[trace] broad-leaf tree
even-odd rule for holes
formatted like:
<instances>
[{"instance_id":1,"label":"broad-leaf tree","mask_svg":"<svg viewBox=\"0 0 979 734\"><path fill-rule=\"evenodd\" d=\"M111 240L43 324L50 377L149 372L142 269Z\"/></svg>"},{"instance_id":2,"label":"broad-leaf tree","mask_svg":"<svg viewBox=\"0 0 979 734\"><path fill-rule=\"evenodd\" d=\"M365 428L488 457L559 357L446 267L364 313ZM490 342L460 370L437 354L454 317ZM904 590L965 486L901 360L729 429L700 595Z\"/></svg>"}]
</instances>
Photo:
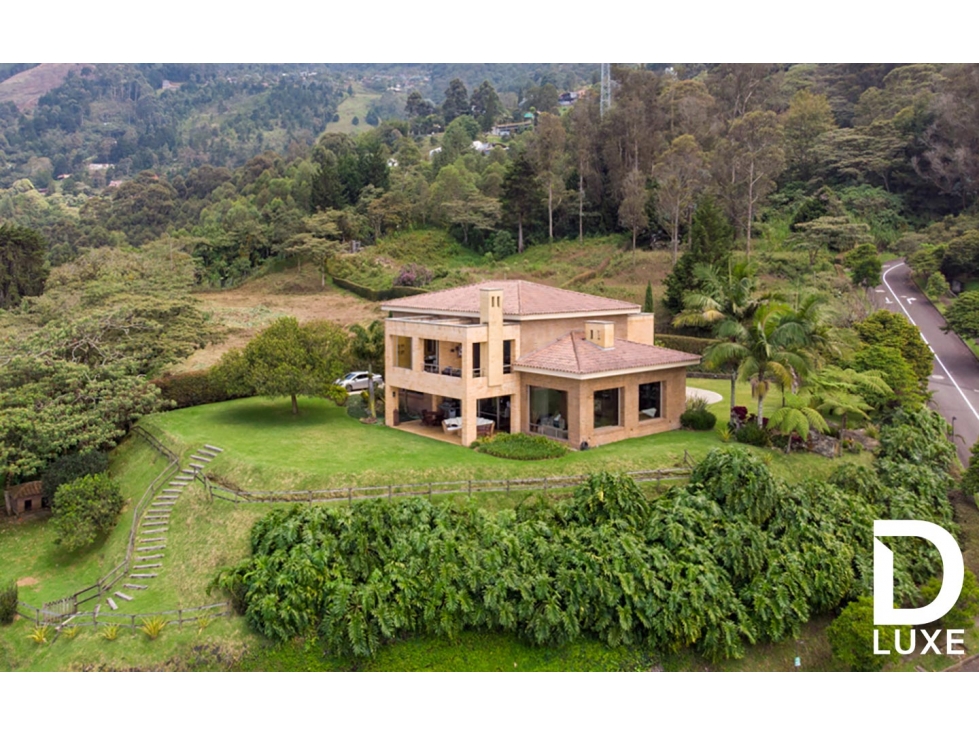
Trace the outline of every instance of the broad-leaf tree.
<instances>
[{"instance_id":1,"label":"broad-leaf tree","mask_svg":"<svg viewBox=\"0 0 979 734\"><path fill-rule=\"evenodd\" d=\"M294 317L284 317L277 320L249 342L243 350L232 350L226 353L215 368L214 378L228 386L246 386L257 394L270 397L288 396L291 400L293 415L298 414L298 395L327 397L341 403L346 397L345 391L333 382L342 375L345 366L349 340L347 333L339 326L330 322L311 322L301 326Z\"/></svg>"},{"instance_id":2,"label":"broad-leaf tree","mask_svg":"<svg viewBox=\"0 0 979 734\"><path fill-rule=\"evenodd\" d=\"M43 292L48 272L46 257L47 244L42 236L35 230L3 223L0 227L0 309L7 309L17 306L23 297L36 296Z\"/></svg>"}]
</instances>

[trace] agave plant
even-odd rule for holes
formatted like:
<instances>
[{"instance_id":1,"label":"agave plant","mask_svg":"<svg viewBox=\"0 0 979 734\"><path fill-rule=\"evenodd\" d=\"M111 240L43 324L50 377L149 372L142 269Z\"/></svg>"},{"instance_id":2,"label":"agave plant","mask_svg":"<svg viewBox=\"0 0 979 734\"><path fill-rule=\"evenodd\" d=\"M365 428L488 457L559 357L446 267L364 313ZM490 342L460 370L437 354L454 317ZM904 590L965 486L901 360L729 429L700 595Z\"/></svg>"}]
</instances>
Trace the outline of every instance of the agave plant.
<instances>
[{"instance_id":1,"label":"agave plant","mask_svg":"<svg viewBox=\"0 0 979 734\"><path fill-rule=\"evenodd\" d=\"M202 633L213 621L213 618L211 614L206 612L197 618L197 624L198 634Z\"/></svg>"},{"instance_id":2,"label":"agave plant","mask_svg":"<svg viewBox=\"0 0 979 734\"><path fill-rule=\"evenodd\" d=\"M46 644L48 640L49 627L45 625L36 625L27 637L37 644Z\"/></svg>"},{"instance_id":3,"label":"agave plant","mask_svg":"<svg viewBox=\"0 0 979 734\"><path fill-rule=\"evenodd\" d=\"M113 641L117 639L120 627L116 624L111 624L113 625L108 625L102 629L101 633L100 633L103 638L108 641Z\"/></svg>"},{"instance_id":4,"label":"agave plant","mask_svg":"<svg viewBox=\"0 0 979 734\"><path fill-rule=\"evenodd\" d=\"M160 634L167 623L162 616L158 616L148 619L144 619L141 629L148 639L155 640Z\"/></svg>"},{"instance_id":5,"label":"agave plant","mask_svg":"<svg viewBox=\"0 0 979 734\"><path fill-rule=\"evenodd\" d=\"M68 640L73 640L78 634L81 627L73 626L63 628L62 635Z\"/></svg>"}]
</instances>

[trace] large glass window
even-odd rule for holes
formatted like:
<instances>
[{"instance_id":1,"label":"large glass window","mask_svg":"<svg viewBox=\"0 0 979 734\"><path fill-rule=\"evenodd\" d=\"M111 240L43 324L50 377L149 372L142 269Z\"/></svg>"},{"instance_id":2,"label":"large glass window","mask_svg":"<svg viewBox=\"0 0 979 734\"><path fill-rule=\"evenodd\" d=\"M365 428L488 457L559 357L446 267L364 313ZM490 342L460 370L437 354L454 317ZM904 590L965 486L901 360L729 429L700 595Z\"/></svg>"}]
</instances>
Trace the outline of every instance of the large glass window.
<instances>
[{"instance_id":1,"label":"large glass window","mask_svg":"<svg viewBox=\"0 0 979 734\"><path fill-rule=\"evenodd\" d=\"M538 433L555 438L568 439L567 422L567 392L545 388L529 386L529 400L530 412L529 429L531 433Z\"/></svg>"},{"instance_id":2,"label":"large glass window","mask_svg":"<svg viewBox=\"0 0 979 734\"><path fill-rule=\"evenodd\" d=\"M615 388L594 392L594 427L598 428L621 425L620 420L620 388Z\"/></svg>"},{"instance_id":3,"label":"large glass window","mask_svg":"<svg viewBox=\"0 0 979 734\"><path fill-rule=\"evenodd\" d=\"M477 378L483 376L483 372L481 368L481 361L482 343L473 343L472 350L473 376Z\"/></svg>"},{"instance_id":4,"label":"large glass window","mask_svg":"<svg viewBox=\"0 0 979 734\"><path fill-rule=\"evenodd\" d=\"M396 339L396 366L400 368L412 369L412 350L411 337L399 336Z\"/></svg>"},{"instance_id":5,"label":"large glass window","mask_svg":"<svg viewBox=\"0 0 979 734\"><path fill-rule=\"evenodd\" d=\"M639 384L639 420L648 420L662 417L662 382Z\"/></svg>"},{"instance_id":6,"label":"large glass window","mask_svg":"<svg viewBox=\"0 0 979 734\"><path fill-rule=\"evenodd\" d=\"M438 342L436 340L424 339L424 371L438 374L439 368Z\"/></svg>"}]
</instances>

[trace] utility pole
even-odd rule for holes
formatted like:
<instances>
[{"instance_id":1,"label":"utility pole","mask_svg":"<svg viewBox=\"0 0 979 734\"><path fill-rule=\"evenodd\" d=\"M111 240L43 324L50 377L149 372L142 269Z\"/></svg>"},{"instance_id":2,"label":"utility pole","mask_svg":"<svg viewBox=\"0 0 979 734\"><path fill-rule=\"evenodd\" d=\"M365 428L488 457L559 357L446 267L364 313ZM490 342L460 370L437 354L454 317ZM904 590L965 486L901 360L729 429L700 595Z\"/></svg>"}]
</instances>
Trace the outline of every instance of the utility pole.
<instances>
[{"instance_id":1,"label":"utility pole","mask_svg":"<svg viewBox=\"0 0 979 734\"><path fill-rule=\"evenodd\" d=\"M611 83L610 64L602 62L601 67L600 107L600 114L603 118L605 113L611 108Z\"/></svg>"}]
</instances>

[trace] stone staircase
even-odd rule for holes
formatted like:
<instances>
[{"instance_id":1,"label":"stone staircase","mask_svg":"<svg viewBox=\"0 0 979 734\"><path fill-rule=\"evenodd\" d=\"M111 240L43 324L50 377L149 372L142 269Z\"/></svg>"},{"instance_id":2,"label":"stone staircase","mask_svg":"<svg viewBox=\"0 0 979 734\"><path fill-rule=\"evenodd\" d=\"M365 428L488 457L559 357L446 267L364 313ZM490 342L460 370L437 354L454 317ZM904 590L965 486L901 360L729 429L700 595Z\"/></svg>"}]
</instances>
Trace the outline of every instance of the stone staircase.
<instances>
[{"instance_id":1,"label":"stone staircase","mask_svg":"<svg viewBox=\"0 0 979 734\"><path fill-rule=\"evenodd\" d=\"M129 592L148 590L150 581L158 576L164 565L170 516L175 505L188 486L223 449L207 444L190 456L192 461L179 471L165 488L160 489L141 518L138 527L133 559L130 569L129 581L121 586L126 591L116 591L104 599L112 610L118 610L121 602L131 602L135 599Z\"/></svg>"}]
</instances>

